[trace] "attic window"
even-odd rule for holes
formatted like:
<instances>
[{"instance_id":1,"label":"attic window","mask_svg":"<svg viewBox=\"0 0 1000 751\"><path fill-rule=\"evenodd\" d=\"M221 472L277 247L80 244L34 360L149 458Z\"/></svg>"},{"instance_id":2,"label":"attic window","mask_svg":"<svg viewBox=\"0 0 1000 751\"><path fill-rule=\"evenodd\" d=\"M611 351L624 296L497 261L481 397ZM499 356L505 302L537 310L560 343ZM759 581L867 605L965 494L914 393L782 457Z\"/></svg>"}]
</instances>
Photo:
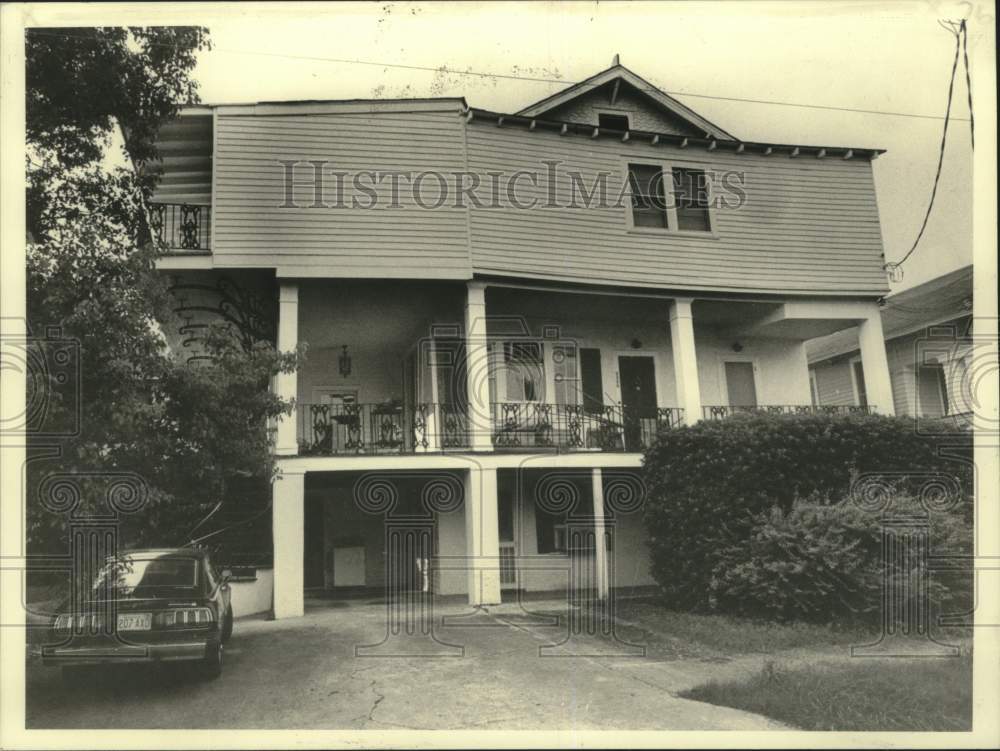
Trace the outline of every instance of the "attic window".
<instances>
[{"instance_id":1,"label":"attic window","mask_svg":"<svg viewBox=\"0 0 1000 751\"><path fill-rule=\"evenodd\" d=\"M627 115L600 113L598 115L598 124L599 128L612 130L625 131L630 130L629 119Z\"/></svg>"}]
</instances>

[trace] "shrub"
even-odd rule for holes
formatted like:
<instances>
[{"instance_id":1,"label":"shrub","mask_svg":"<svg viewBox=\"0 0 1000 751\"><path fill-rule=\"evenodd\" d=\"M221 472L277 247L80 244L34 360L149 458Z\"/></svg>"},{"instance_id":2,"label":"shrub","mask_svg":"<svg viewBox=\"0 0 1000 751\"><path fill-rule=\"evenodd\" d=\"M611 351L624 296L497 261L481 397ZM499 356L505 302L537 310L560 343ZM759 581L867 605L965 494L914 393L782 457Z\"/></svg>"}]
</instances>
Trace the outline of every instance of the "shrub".
<instances>
[{"instance_id":1,"label":"shrub","mask_svg":"<svg viewBox=\"0 0 1000 751\"><path fill-rule=\"evenodd\" d=\"M849 497L853 477L874 472L895 477L896 490L917 492L927 476L949 476L964 490L971 488L971 463L938 453L942 444L957 447L958 454L969 450L967 435L945 426L937 437L916 434L912 420L868 415L780 415L752 414L662 431L646 454L643 471L647 492L645 521L650 543L651 571L672 606L690 608L708 608L713 577L721 552L738 539L749 538L761 515L775 507L786 513L798 497L823 505Z\"/></svg>"},{"instance_id":2,"label":"shrub","mask_svg":"<svg viewBox=\"0 0 1000 751\"><path fill-rule=\"evenodd\" d=\"M900 606L927 605L939 614L967 610L971 594L971 575L944 580L921 567L917 548L898 549L887 567L882 558L883 518L846 501L833 505L796 502L787 513L777 508L753 516L749 535L734 535L717 553L710 586L710 605L721 612L780 620L798 620L848 624L880 622L882 595L885 586L904 598ZM959 512L951 511L923 515L928 521L931 555L957 555L971 552L972 531ZM919 517L922 513L919 502L910 497L896 497L895 511ZM926 603L913 602L924 591L928 594ZM926 590L918 588L918 577L925 577Z\"/></svg>"}]
</instances>

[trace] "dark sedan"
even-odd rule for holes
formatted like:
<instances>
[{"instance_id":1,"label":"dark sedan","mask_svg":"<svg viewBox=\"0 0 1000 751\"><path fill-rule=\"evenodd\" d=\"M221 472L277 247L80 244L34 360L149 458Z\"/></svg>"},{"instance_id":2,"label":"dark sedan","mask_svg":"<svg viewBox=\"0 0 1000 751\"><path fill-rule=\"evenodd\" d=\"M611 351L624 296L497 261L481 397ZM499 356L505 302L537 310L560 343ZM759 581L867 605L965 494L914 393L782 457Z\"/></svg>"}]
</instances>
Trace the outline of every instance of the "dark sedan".
<instances>
[{"instance_id":1,"label":"dark sedan","mask_svg":"<svg viewBox=\"0 0 1000 751\"><path fill-rule=\"evenodd\" d=\"M71 675L79 667L110 664L191 661L205 678L214 678L222 673L223 645L232 634L233 622L228 572L215 572L207 552L196 548L127 550L106 562L89 585L83 586L60 607L52 620L51 633L42 651L43 664L63 666L64 674Z\"/></svg>"}]
</instances>

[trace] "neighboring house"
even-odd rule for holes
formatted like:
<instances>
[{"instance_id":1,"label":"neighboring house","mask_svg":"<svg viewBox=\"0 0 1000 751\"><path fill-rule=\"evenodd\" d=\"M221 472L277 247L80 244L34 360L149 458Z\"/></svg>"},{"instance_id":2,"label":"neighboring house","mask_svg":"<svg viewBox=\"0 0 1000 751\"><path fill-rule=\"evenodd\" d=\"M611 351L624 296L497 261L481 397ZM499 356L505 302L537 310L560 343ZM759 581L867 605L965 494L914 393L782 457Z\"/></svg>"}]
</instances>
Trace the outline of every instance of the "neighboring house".
<instances>
[{"instance_id":1,"label":"neighboring house","mask_svg":"<svg viewBox=\"0 0 1000 751\"><path fill-rule=\"evenodd\" d=\"M308 101L189 107L160 133L163 177L152 212L154 229L170 247L158 266L175 279L179 315L173 344L197 349L196 327L215 314L254 334L273 335L281 351L307 341L309 357L299 372L275 379L277 393L297 400L296 412L276 426L281 477L273 485L274 611L276 618L303 613L305 589L406 588L425 583L439 593L466 595L472 604L497 603L503 590L630 587L652 584L641 517L640 455L658 430L745 410L811 411L805 341L857 326L869 406L890 415L894 410L878 303L888 289L871 163L878 149L742 142L619 64L513 115L470 108L463 99ZM437 198L457 176L494 193ZM603 183L611 200L589 200ZM393 200L394 173L405 190Z\"/></svg>"},{"instance_id":2,"label":"neighboring house","mask_svg":"<svg viewBox=\"0 0 1000 751\"><path fill-rule=\"evenodd\" d=\"M886 298L882 310L882 322L896 414L930 418L952 416L960 420L969 415L971 408L967 372L971 355L972 269L969 265ZM864 369L855 330L845 330L809 342L807 346L813 403L821 406L868 405L869 399L865 386Z\"/></svg>"}]
</instances>

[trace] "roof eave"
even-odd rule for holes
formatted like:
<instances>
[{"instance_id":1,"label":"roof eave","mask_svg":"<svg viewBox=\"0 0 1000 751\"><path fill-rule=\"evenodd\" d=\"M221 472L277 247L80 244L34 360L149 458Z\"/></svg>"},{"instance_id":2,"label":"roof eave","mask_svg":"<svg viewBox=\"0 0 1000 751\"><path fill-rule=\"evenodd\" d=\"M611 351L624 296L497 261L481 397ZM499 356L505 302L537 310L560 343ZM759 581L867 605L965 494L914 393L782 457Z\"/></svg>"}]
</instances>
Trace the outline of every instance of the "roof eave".
<instances>
[{"instance_id":1,"label":"roof eave","mask_svg":"<svg viewBox=\"0 0 1000 751\"><path fill-rule=\"evenodd\" d=\"M710 150L721 149L730 149L738 153L746 152L766 154L787 152L791 156L806 156L840 158L866 157L873 159L884 153L885 149L877 148L773 143L737 140L732 138L698 137L639 130L624 131L600 128L594 125L553 120L518 113L512 114L502 113L476 108L469 108L463 112L466 118L492 120L497 124L523 124L534 130L539 128L558 131L563 134L571 133L593 137L615 137L621 139L628 133L628 140L639 142L645 140L652 145L670 143L683 147L703 147Z\"/></svg>"}]
</instances>

